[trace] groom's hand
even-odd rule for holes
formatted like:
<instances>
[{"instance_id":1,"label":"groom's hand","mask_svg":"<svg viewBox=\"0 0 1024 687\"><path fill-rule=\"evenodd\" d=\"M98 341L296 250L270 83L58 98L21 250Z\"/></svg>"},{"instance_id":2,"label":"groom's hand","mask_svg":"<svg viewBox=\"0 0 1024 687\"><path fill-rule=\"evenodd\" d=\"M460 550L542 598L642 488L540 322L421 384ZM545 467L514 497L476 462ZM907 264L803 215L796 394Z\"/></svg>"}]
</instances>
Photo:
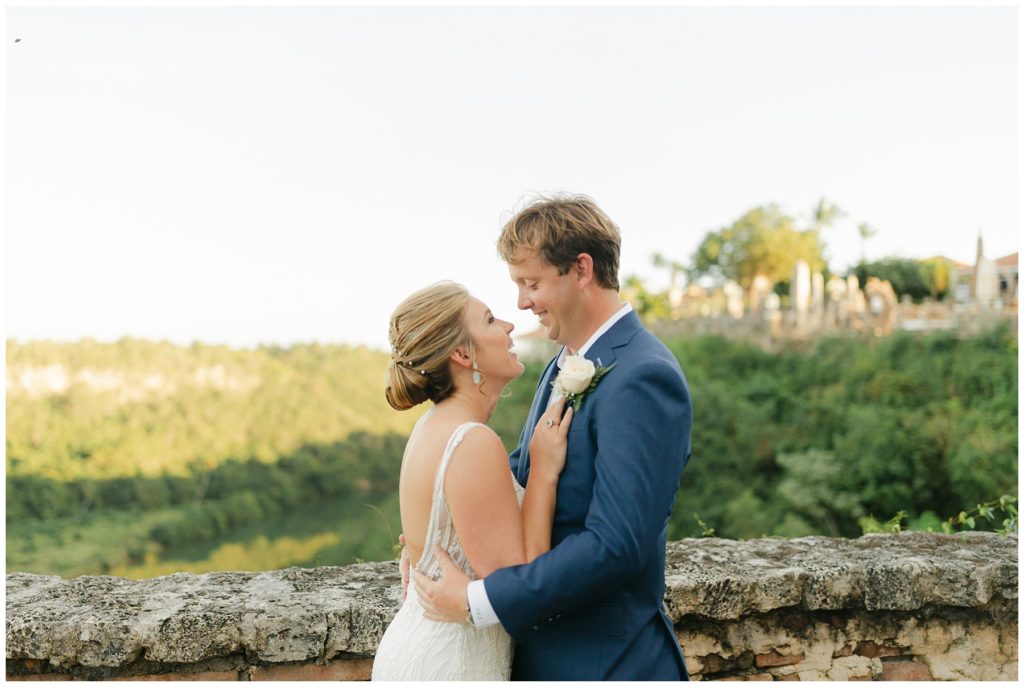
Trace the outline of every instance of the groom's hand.
<instances>
[{"instance_id":1,"label":"groom's hand","mask_svg":"<svg viewBox=\"0 0 1024 687\"><path fill-rule=\"evenodd\" d=\"M467 624L467 589L470 579L452 563L446 552L440 546L435 546L435 557L443 570L441 576L436 582L417 570L412 572L420 602L424 609L424 616L429 620Z\"/></svg>"}]
</instances>

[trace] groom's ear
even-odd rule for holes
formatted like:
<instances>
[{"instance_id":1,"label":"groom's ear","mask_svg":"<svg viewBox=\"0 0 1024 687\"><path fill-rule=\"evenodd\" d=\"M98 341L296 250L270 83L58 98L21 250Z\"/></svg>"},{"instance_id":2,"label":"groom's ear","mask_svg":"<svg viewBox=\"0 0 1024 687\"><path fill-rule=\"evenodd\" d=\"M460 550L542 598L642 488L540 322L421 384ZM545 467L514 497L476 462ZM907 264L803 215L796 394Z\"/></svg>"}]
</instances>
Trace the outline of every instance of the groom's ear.
<instances>
[{"instance_id":1,"label":"groom's ear","mask_svg":"<svg viewBox=\"0 0 1024 687\"><path fill-rule=\"evenodd\" d=\"M592 256L587 253L580 253L577 257L572 269L578 281L581 286L585 285L592 281L594 277L594 265Z\"/></svg>"}]
</instances>

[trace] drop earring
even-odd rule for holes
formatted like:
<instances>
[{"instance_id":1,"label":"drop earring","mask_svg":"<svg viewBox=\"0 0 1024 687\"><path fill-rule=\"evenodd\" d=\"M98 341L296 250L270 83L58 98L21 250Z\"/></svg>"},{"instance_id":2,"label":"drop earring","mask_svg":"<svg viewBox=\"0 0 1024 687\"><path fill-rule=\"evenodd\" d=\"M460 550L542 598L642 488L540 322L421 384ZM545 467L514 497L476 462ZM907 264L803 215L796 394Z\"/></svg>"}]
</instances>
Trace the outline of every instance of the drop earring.
<instances>
[{"instance_id":1,"label":"drop earring","mask_svg":"<svg viewBox=\"0 0 1024 687\"><path fill-rule=\"evenodd\" d=\"M479 386L481 383L481 374L475 358L475 352L472 340L469 343L469 351L473 373L472 376L473 384Z\"/></svg>"}]
</instances>

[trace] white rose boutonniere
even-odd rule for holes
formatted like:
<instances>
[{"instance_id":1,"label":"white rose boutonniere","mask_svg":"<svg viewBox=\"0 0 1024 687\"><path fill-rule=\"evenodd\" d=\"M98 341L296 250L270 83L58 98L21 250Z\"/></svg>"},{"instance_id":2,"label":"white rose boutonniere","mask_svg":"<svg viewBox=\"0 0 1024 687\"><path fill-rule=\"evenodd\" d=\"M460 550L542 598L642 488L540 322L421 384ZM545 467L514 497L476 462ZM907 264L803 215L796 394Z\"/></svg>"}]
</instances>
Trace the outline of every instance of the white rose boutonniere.
<instances>
[{"instance_id":1,"label":"white rose boutonniere","mask_svg":"<svg viewBox=\"0 0 1024 687\"><path fill-rule=\"evenodd\" d=\"M574 411L578 412L583 400L584 396L595 388L602 377L614 367L614 363L608 366L595 367L593 362L580 355L566 356L562 367L552 385L554 392L560 393L566 397L567 402L573 406Z\"/></svg>"}]
</instances>

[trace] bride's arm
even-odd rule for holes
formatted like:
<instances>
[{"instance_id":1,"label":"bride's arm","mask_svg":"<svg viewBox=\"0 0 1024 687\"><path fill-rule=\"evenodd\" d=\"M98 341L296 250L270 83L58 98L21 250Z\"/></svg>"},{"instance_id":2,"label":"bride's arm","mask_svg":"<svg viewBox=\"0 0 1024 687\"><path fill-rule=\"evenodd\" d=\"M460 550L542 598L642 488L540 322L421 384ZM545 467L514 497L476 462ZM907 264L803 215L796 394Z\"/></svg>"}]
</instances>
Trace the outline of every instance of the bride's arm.
<instances>
[{"instance_id":1,"label":"bride's arm","mask_svg":"<svg viewBox=\"0 0 1024 687\"><path fill-rule=\"evenodd\" d=\"M564 467L567 445L566 437L572 418L573 410L570 406L563 418L565 399L561 398L549 407L539 421L530 444L530 475L522 506L522 516L525 554L527 563L550 550L552 527L556 502L556 492L560 473Z\"/></svg>"},{"instance_id":2,"label":"bride's arm","mask_svg":"<svg viewBox=\"0 0 1024 687\"><path fill-rule=\"evenodd\" d=\"M530 447L531 464L530 477L521 509L517 504L511 475L501 441L493 431L472 431L467 434L453 456L445 478L445 491L454 526L459 535L462 549L478 578L482 579L498 569L531 561L551 549L551 536L558 478L565 463L567 436L573 413L571 408L562 417L563 399L551 406L538 423ZM432 581L418 571L413 571L427 618L440 621L464 622L469 578L449 560L439 545L434 552L442 567L444 584L453 592L444 596L443 611L435 605L435 593L442 580Z\"/></svg>"},{"instance_id":3,"label":"bride's arm","mask_svg":"<svg viewBox=\"0 0 1024 687\"><path fill-rule=\"evenodd\" d=\"M504 447L494 431L482 428L468 432L452 457L445 479L445 490L455 529L470 565L480 579L497 569L528 562L550 549L557 480L565 462L566 436L571 418L571 411L559 422L564 402L558 401L542 417L531 443L531 469L529 483L521 510L518 504ZM552 419L552 428L545 426L548 419Z\"/></svg>"},{"instance_id":4,"label":"bride's arm","mask_svg":"<svg viewBox=\"0 0 1024 687\"><path fill-rule=\"evenodd\" d=\"M482 578L499 568L525 563L523 523L504 447L496 434L488 428L475 428L466 433L462 443L455 449L445 477L445 492L455 530L458 534L462 549L475 573Z\"/></svg>"}]
</instances>

